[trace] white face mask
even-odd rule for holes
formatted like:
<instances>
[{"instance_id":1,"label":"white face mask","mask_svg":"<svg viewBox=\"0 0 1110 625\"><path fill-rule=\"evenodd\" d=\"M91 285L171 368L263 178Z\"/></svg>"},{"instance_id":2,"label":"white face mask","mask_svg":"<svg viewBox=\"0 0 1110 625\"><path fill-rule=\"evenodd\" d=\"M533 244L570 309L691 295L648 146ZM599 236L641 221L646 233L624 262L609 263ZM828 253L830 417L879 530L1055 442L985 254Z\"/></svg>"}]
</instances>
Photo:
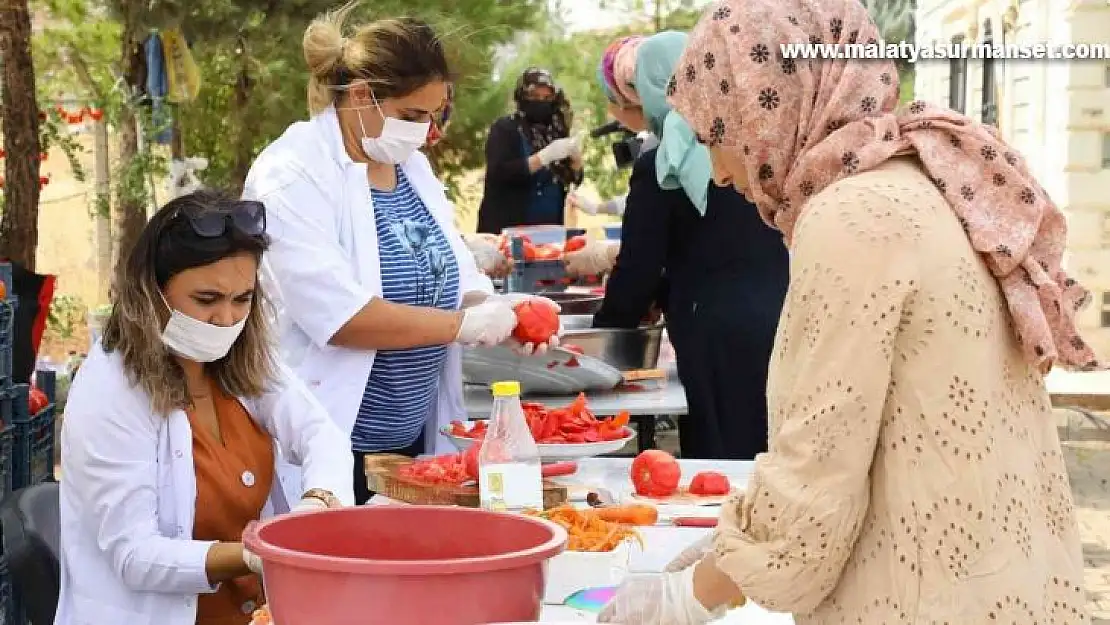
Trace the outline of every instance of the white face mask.
<instances>
[{"instance_id":1,"label":"white face mask","mask_svg":"<svg viewBox=\"0 0 1110 625\"><path fill-rule=\"evenodd\" d=\"M358 118L363 134L361 141L362 148L368 157L380 163L397 164L403 163L417 150L425 145L430 127L430 122L413 122L385 116L381 111L380 107L375 103L375 108L382 117L383 125L380 136L375 138L368 136L359 111Z\"/></svg>"},{"instance_id":2,"label":"white face mask","mask_svg":"<svg viewBox=\"0 0 1110 625\"><path fill-rule=\"evenodd\" d=\"M162 333L162 341L173 353L196 362L207 363L216 361L226 356L244 328L247 320L247 316L232 326L219 326L198 320L170 307L167 302L171 315Z\"/></svg>"}]
</instances>

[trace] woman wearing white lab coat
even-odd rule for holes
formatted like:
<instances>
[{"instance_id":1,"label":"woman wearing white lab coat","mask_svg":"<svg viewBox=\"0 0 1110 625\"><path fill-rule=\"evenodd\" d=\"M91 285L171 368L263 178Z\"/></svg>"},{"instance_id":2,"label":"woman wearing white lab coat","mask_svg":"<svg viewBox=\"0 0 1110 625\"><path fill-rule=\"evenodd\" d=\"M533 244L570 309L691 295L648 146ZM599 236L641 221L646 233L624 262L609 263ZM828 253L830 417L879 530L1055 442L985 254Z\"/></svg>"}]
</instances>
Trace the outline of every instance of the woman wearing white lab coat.
<instances>
[{"instance_id":1,"label":"woman wearing white lab coat","mask_svg":"<svg viewBox=\"0 0 1110 625\"><path fill-rule=\"evenodd\" d=\"M327 507L353 503L347 440L300 381L278 362L268 337L270 317L262 311L263 295L255 277L266 244L264 207L260 203L234 200L209 192L198 192L172 200L150 220L117 277L115 302L101 342L88 356L71 388L61 435L63 478L60 485L61 589L55 625L185 625L238 622L235 612L242 613L244 625L261 599L257 577L261 564L240 543L242 530L252 520L297 508ZM242 511L241 526L214 533L208 520L233 508ZM282 483L275 476L277 459L303 466L303 481ZM216 602L233 620L207 617ZM254 597L235 593L254 587ZM226 475L221 487L212 475Z\"/></svg>"},{"instance_id":2,"label":"woman wearing white lab coat","mask_svg":"<svg viewBox=\"0 0 1110 625\"><path fill-rule=\"evenodd\" d=\"M439 38L427 24L413 19L383 20L366 25L344 38L342 28L352 5L315 21L305 34L304 47L310 73L310 121L296 123L262 152L247 175L244 196L264 202L272 222L273 247L267 257L267 274L276 284L284 354L350 439L356 462L354 479L357 504L370 497L361 463L367 453L393 452L408 455L453 450L436 428L464 415L459 344L493 345L508 340L516 324L513 298L496 296L453 223L453 209L421 148L440 131L434 122L447 102L449 71Z\"/></svg>"}]
</instances>

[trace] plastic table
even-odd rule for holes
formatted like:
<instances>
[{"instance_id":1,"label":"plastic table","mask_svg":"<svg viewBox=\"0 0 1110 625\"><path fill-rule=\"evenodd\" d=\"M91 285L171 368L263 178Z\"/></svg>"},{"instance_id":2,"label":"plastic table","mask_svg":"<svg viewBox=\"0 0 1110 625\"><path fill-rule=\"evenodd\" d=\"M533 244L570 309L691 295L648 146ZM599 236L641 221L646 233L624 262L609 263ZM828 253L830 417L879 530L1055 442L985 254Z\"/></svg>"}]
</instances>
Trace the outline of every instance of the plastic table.
<instances>
[{"instance_id":1,"label":"plastic table","mask_svg":"<svg viewBox=\"0 0 1110 625\"><path fill-rule=\"evenodd\" d=\"M658 526L640 529L647 549L634 551L630 563L630 574L645 574L658 573L684 548L711 531L707 529ZM631 497L632 489L628 475L632 460L621 458L595 458L579 461L579 471L574 475L556 480L578 489L603 488L619 501L626 501ZM753 462L744 461L713 461L679 460L684 475L690 475L703 470L715 470L726 474L737 488L743 489L752 471ZM793 625L793 619L789 614L771 613L751 603L731 612L724 618L715 622L721 625ZM541 622L596 622L596 615L560 605L546 605L541 616ZM691 510L690 506L660 506L662 514L713 515L714 509Z\"/></svg>"}]
</instances>

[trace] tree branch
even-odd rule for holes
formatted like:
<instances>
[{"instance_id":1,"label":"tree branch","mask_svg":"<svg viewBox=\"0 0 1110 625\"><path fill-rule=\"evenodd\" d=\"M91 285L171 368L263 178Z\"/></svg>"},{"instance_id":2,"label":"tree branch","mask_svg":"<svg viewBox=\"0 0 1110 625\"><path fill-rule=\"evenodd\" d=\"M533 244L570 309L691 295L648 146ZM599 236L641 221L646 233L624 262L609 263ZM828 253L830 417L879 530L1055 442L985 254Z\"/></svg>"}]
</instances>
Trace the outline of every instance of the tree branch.
<instances>
[{"instance_id":1,"label":"tree branch","mask_svg":"<svg viewBox=\"0 0 1110 625\"><path fill-rule=\"evenodd\" d=\"M78 77L85 86L91 93L96 101L103 104L104 100L104 95L94 79L87 63L76 47L72 42L67 42L66 49L67 56L72 63L75 71Z\"/></svg>"}]
</instances>

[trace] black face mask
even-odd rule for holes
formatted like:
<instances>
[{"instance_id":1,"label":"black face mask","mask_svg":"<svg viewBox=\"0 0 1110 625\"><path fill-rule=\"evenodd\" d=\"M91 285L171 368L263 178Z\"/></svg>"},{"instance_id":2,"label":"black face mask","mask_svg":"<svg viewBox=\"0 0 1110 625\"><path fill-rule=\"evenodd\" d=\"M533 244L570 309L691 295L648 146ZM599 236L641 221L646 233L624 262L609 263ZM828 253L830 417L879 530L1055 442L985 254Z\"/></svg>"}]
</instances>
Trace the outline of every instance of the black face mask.
<instances>
[{"instance_id":1,"label":"black face mask","mask_svg":"<svg viewBox=\"0 0 1110 625\"><path fill-rule=\"evenodd\" d=\"M520 108L527 120L533 123L543 124L548 123L552 120L554 113L554 102L529 101L525 101L521 103Z\"/></svg>"}]
</instances>

